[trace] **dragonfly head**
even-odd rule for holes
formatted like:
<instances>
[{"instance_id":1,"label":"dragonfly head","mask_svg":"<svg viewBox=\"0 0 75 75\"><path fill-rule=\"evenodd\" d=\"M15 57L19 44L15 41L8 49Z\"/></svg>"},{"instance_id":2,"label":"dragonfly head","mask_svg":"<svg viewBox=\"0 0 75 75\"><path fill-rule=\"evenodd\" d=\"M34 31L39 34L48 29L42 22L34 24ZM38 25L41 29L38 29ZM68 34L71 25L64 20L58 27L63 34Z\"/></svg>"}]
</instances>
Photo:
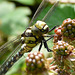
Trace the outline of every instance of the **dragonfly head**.
<instances>
[{"instance_id":1,"label":"dragonfly head","mask_svg":"<svg viewBox=\"0 0 75 75\"><path fill-rule=\"evenodd\" d=\"M38 34L41 35L45 34L49 31L49 27L48 26L45 22L41 21L37 21L34 26L32 31L33 31L34 34Z\"/></svg>"}]
</instances>

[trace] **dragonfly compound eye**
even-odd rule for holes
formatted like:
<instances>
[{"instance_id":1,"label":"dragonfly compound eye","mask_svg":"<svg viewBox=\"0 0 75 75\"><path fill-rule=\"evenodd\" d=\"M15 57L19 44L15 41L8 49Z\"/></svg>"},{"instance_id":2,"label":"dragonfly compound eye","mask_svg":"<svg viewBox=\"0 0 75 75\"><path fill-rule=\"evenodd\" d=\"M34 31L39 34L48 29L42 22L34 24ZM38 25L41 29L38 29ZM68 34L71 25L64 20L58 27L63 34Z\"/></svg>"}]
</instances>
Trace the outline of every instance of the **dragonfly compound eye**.
<instances>
[{"instance_id":1,"label":"dragonfly compound eye","mask_svg":"<svg viewBox=\"0 0 75 75\"><path fill-rule=\"evenodd\" d=\"M48 26L45 22L41 21L37 21L35 24L36 28L38 28L41 32L43 34L47 33L49 31L49 27Z\"/></svg>"}]
</instances>

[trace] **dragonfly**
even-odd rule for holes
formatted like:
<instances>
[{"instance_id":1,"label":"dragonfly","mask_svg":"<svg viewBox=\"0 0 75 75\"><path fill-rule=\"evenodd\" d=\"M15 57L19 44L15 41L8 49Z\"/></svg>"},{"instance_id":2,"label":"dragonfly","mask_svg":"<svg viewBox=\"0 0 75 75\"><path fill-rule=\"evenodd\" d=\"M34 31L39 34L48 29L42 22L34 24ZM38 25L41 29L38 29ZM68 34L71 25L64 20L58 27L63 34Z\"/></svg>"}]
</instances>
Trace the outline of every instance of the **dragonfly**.
<instances>
[{"instance_id":1,"label":"dragonfly","mask_svg":"<svg viewBox=\"0 0 75 75\"><path fill-rule=\"evenodd\" d=\"M49 33L57 27L58 26L55 26L51 29L49 31L49 28L45 21L46 21L49 15L50 18L51 14L57 6L59 2L58 0L50 9L49 7L49 9L42 19L43 20L40 20L36 21L37 17L39 16L42 11L43 13L43 11L48 4L49 2L49 0L43 0L36 11L29 25L26 29L21 35L14 39L6 43L0 47L0 57L2 57L2 55L6 53L8 50L9 49L13 50L12 51L12 52L0 67L0 75L4 75L13 65L14 63L20 59L23 55L25 53L32 51L33 48L39 43L40 43L39 49L38 50L40 51L42 47L43 43L44 45L44 47L48 50L46 51L51 52L52 50L48 48L47 41L54 37L54 35L47 35L45 34ZM17 43L17 45L15 49L11 49L13 48L11 46L15 44ZM49 37L46 41L44 37ZM36 22L36 23L33 22L37 21Z\"/></svg>"}]
</instances>

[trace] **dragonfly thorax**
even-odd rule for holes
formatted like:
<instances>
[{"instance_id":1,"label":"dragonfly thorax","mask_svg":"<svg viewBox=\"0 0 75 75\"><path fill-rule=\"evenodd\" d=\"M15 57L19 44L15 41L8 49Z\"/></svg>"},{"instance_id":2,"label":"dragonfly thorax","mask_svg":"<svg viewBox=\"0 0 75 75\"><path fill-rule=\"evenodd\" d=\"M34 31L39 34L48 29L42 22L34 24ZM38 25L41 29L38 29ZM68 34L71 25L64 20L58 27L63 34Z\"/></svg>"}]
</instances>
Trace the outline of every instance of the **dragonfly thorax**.
<instances>
[{"instance_id":1,"label":"dragonfly thorax","mask_svg":"<svg viewBox=\"0 0 75 75\"><path fill-rule=\"evenodd\" d=\"M36 46L36 45L42 41L42 37L44 33L45 34L48 33L49 29L48 25L44 22L42 21L38 21L32 26L27 28L23 34L22 35L22 39L24 37L25 42L27 46L32 47Z\"/></svg>"},{"instance_id":2,"label":"dragonfly thorax","mask_svg":"<svg viewBox=\"0 0 75 75\"><path fill-rule=\"evenodd\" d=\"M38 35L39 36L45 34L49 31L49 27L48 26L45 22L41 21L37 21L32 27L32 32L34 35Z\"/></svg>"}]
</instances>

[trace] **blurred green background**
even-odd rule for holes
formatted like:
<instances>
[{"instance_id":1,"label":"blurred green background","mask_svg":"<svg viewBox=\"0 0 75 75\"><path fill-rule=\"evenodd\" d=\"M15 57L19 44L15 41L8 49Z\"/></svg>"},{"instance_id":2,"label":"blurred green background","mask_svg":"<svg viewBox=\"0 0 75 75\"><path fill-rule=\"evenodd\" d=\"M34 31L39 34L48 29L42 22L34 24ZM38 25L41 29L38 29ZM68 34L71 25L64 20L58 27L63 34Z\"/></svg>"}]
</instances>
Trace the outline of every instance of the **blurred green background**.
<instances>
[{"instance_id":1,"label":"blurred green background","mask_svg":"<svg viewBox=\"0 0 75 75\"><path fill-rule=\"evenodd\" d=\"M14 37L20 35L27 27L31 20L31 19L40 3L41 3L42 0L0 0L0 46L4 44L4 43L8 41ZM50 28L51 28L56 25L61 25L64 19L69 18L73 18L71 19L75 18L75 4L73 3L65 3L67 4L62 3L56 8L56 12L55 10L50 18L48 15L48 19L47 23L49 27ZM25 57L22 57L9 71L6 75L24 75L24 74L26 75L24 71L25 69L25 59L22 59ZM41 13L37 19L41 19L45 14L49 8L50 6L51 8L52 4L49 4L45 10L45 11ZM47 57L51 56L49 52L48 54L47 51L43 48L41 48L45 51L42 51L45 55ZM53 43L52 39L48 44L51 49L53 45ZM39 46L38 46L36 47L35 47L33 51L37 49ZM50 33L52 34L55 32ZM25 58L27 55L26 53Z\"/></svg>"},{"instance_id":2,"label":"blurred green background","mask_svg":"<svg viewBox=\"0 0 75 75\"><path fill-rule=\"evenodd\" d=\"M39 0L34 1L36 0L0 0L0 44L1 46L4 42L8 41L8 37L13 36L20 35L25 29L28 25L34 13L39 5L41 1L42 0L37 1Z\"/></svg>"}]
</instances>

